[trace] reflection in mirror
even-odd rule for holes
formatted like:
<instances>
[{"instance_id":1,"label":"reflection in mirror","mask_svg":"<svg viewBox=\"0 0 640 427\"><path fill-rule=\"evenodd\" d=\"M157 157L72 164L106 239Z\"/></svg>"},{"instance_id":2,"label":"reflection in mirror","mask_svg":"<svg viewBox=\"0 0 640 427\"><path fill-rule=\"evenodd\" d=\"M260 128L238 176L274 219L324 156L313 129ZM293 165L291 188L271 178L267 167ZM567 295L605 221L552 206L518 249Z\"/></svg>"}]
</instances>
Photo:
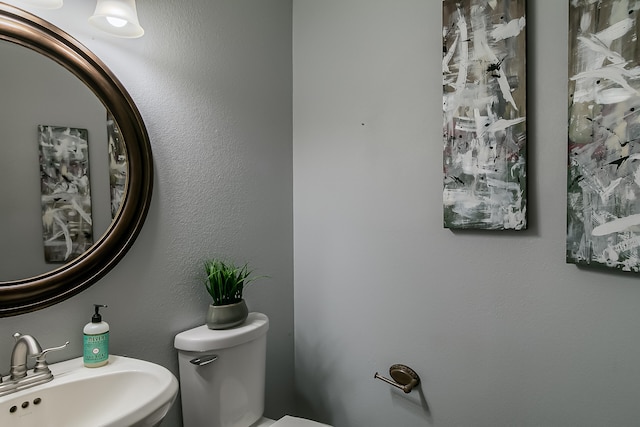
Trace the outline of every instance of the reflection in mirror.
<instances>
[{"instance_id":1,"label":"reflection in mirror","mask_svg":"<svg viewBox=\"0 0 640 427\"><path fill-rule=\"evenodd\" d=\"M1 148L0 179L6 192L1 192L3 207L0 219L0 264L0 281L0 317L11 316L40 309L64 300L87 288L101 278L120 261L134 242L142 227L150 205L153 183L153 161L148 136L140 114L127 91L101 60L72 37L53 25L25 11L0 2L0 44L6 44L0 48L0 85L5 103L0 108ZM43 209L41 201L46 198L39 167L47 168L47 154L38 148L39 138L52 129L38 133L38 125L55 126L77 130L87 142L80 145L89 147L90 180L93 245L76 258L52 269L50 264L43 266ZM121 198L112 221L110 189ZM108 146L115 147L120 151L110 159ZM20 65L17 61L26 61L27 65Z\"/></svg>"},{"instance_id":2,"label":"reflection in mirror","mask_svg":"<svg viewBox=\"0 0 640 427\"><path fill-rule=\"evenodd\" d=\"M3 40L0 44L0 90L5 101L0 104L0 122L2 154L0 158L0 182L5 183L0 189L0 197L3 202L0 211L0 233L2 240L0 247L0 281L7 281L36 276L60 267L60 263L46 262L43 238L43 210L41 206L41 177L39 167L38 124L88 130L88 181L90 185L90 220L86 226L92 231L90 242L104 234L111 222L107 114L104 105L84 83L56 62L36 52Z\"/></svg>"}]
</instances>

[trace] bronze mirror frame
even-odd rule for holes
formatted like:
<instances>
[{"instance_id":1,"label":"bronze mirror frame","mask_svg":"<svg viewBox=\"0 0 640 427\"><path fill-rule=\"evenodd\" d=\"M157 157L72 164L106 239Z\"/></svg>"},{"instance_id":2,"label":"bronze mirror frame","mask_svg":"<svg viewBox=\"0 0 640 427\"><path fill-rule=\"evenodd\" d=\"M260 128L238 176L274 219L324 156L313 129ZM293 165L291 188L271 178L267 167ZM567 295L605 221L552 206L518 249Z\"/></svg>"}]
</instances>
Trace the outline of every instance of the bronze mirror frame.
<instances>
[{"instance_id":1,"label":"bronze mirror frame","mask_svg":"<svg viewBox=\"0 0 640 427\"><path fill-rule=\"evenodd\" d=\"M8 41L33 50L59 63L87 85L102 102L115 119L126 146L128 164L126 189L119 211L104 235L100 237L88 251L72 261L51 271L34 277L0 283L0 318L34 311L61 302L87 288L101 278L118 263L132 245L142 227L150 206L153 184L153 165L151 148L147 132L140 114L127 91L115 76L97 56L72 37L52 24L27 12L0 2L0 40Z\"/></svg>"}]
</instances>

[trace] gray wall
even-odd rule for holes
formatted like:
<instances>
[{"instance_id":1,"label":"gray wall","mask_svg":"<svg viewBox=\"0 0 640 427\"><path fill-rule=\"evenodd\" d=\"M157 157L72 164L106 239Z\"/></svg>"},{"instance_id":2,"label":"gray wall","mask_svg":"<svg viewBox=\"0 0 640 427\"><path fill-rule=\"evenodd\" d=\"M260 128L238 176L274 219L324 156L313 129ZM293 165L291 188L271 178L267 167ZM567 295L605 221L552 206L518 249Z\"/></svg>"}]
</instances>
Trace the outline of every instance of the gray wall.
<instances>
[{"instance_id":1,"label":"gray wall","mask_svg":"<svg viewBox=\"0 0 640 427\"><path fill-rule=\"evenodd\" d=\"M201 283L202 259L216 254L247 262L271 279L252 284L245 295L251 310L265 312L270 319L266 414L276 418L291 409L293 382L292 181L291 0L222 0L160 1L138 0L137 5L145 36L131 41L100 34L86 23L96 3L84 0L66 0L63 9L50 11L27 8L66 30L102 58L129 91L142 114L150 136L155 165L155 185L150 213L140 236L122 262L96 285L61 304L30 314L0 319L0 373L7 374L13 331L35 334L46 347L72 340L68 351L54 355L53 360L81 356L82 328L90 318L93 303L109 304L102 314L111 327L111 352L149 360L164 365L177 373L177 357L172 345L174 334L203 323L209 299ZM178 404L169 414L166 426L180 426Z\"/></svg>"},{"instance_id":2,"label":"gray wall","mask_svg":"<svg viewBox=\"0 0 640 427\"><path fill-rule=\"evenodd\" d=\"M305 412L340 427L627 426L638 425L637 400L640 393L640 285L638 276L592 271L565 264L566 130L568 0L529 0L528 5L529 199L530 229L525 232L453 232L442 228L441 2L434 0L294 0L294 201L296 381ZM421 392L405 395L372 377L397 362L411 365L423 378Z\"/></svg>"}]
</instances>

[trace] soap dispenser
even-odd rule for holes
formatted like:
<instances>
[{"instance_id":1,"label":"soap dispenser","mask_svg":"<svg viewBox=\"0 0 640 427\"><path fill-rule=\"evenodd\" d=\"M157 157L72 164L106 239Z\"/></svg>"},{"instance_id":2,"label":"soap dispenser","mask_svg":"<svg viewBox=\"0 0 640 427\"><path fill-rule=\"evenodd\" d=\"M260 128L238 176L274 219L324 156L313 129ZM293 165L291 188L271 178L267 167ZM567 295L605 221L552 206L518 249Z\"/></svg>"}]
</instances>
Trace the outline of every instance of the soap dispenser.
<instances>
[{"instance_id":1,"label":"soap dispenser","mask_svg":"<svg viewBox=\"0 0 640 427\"><path fill-rule=\"evenodd\" d=\"M91 318L91 322L86 324L83 330L84 336L84 347L83 358L85 367L93 368L103 366L107 364L109 354L108 350L109 342L109 326L107 322L102 321L102 317L99 311L100 308L106 308L106 305L94 304L95 312Z\"/></svg>"}]
</instances>

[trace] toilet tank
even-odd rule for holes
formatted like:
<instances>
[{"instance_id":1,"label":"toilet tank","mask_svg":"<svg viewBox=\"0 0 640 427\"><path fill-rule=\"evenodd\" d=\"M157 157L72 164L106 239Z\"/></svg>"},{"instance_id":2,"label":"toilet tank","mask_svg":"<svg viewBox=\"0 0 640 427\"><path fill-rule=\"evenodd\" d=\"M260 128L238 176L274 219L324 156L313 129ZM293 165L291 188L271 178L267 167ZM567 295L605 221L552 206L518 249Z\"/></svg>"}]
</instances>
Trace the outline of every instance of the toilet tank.
<instances>
[{"instance_id":1,"label":"toilet tank","mask_svg":"<svg viewBox=\"0 0 640 427\"><path fill-rule=\"evenodd\" d=\"M205 325L188 330L176 335L174 345L178 351L180 387L184 427L248 427L262 416L264 408L265 373L266 357L266 342L269 318L261 313L251 312L243 325L228 330L211 330Z\"/></svg>"}]
</instances>

